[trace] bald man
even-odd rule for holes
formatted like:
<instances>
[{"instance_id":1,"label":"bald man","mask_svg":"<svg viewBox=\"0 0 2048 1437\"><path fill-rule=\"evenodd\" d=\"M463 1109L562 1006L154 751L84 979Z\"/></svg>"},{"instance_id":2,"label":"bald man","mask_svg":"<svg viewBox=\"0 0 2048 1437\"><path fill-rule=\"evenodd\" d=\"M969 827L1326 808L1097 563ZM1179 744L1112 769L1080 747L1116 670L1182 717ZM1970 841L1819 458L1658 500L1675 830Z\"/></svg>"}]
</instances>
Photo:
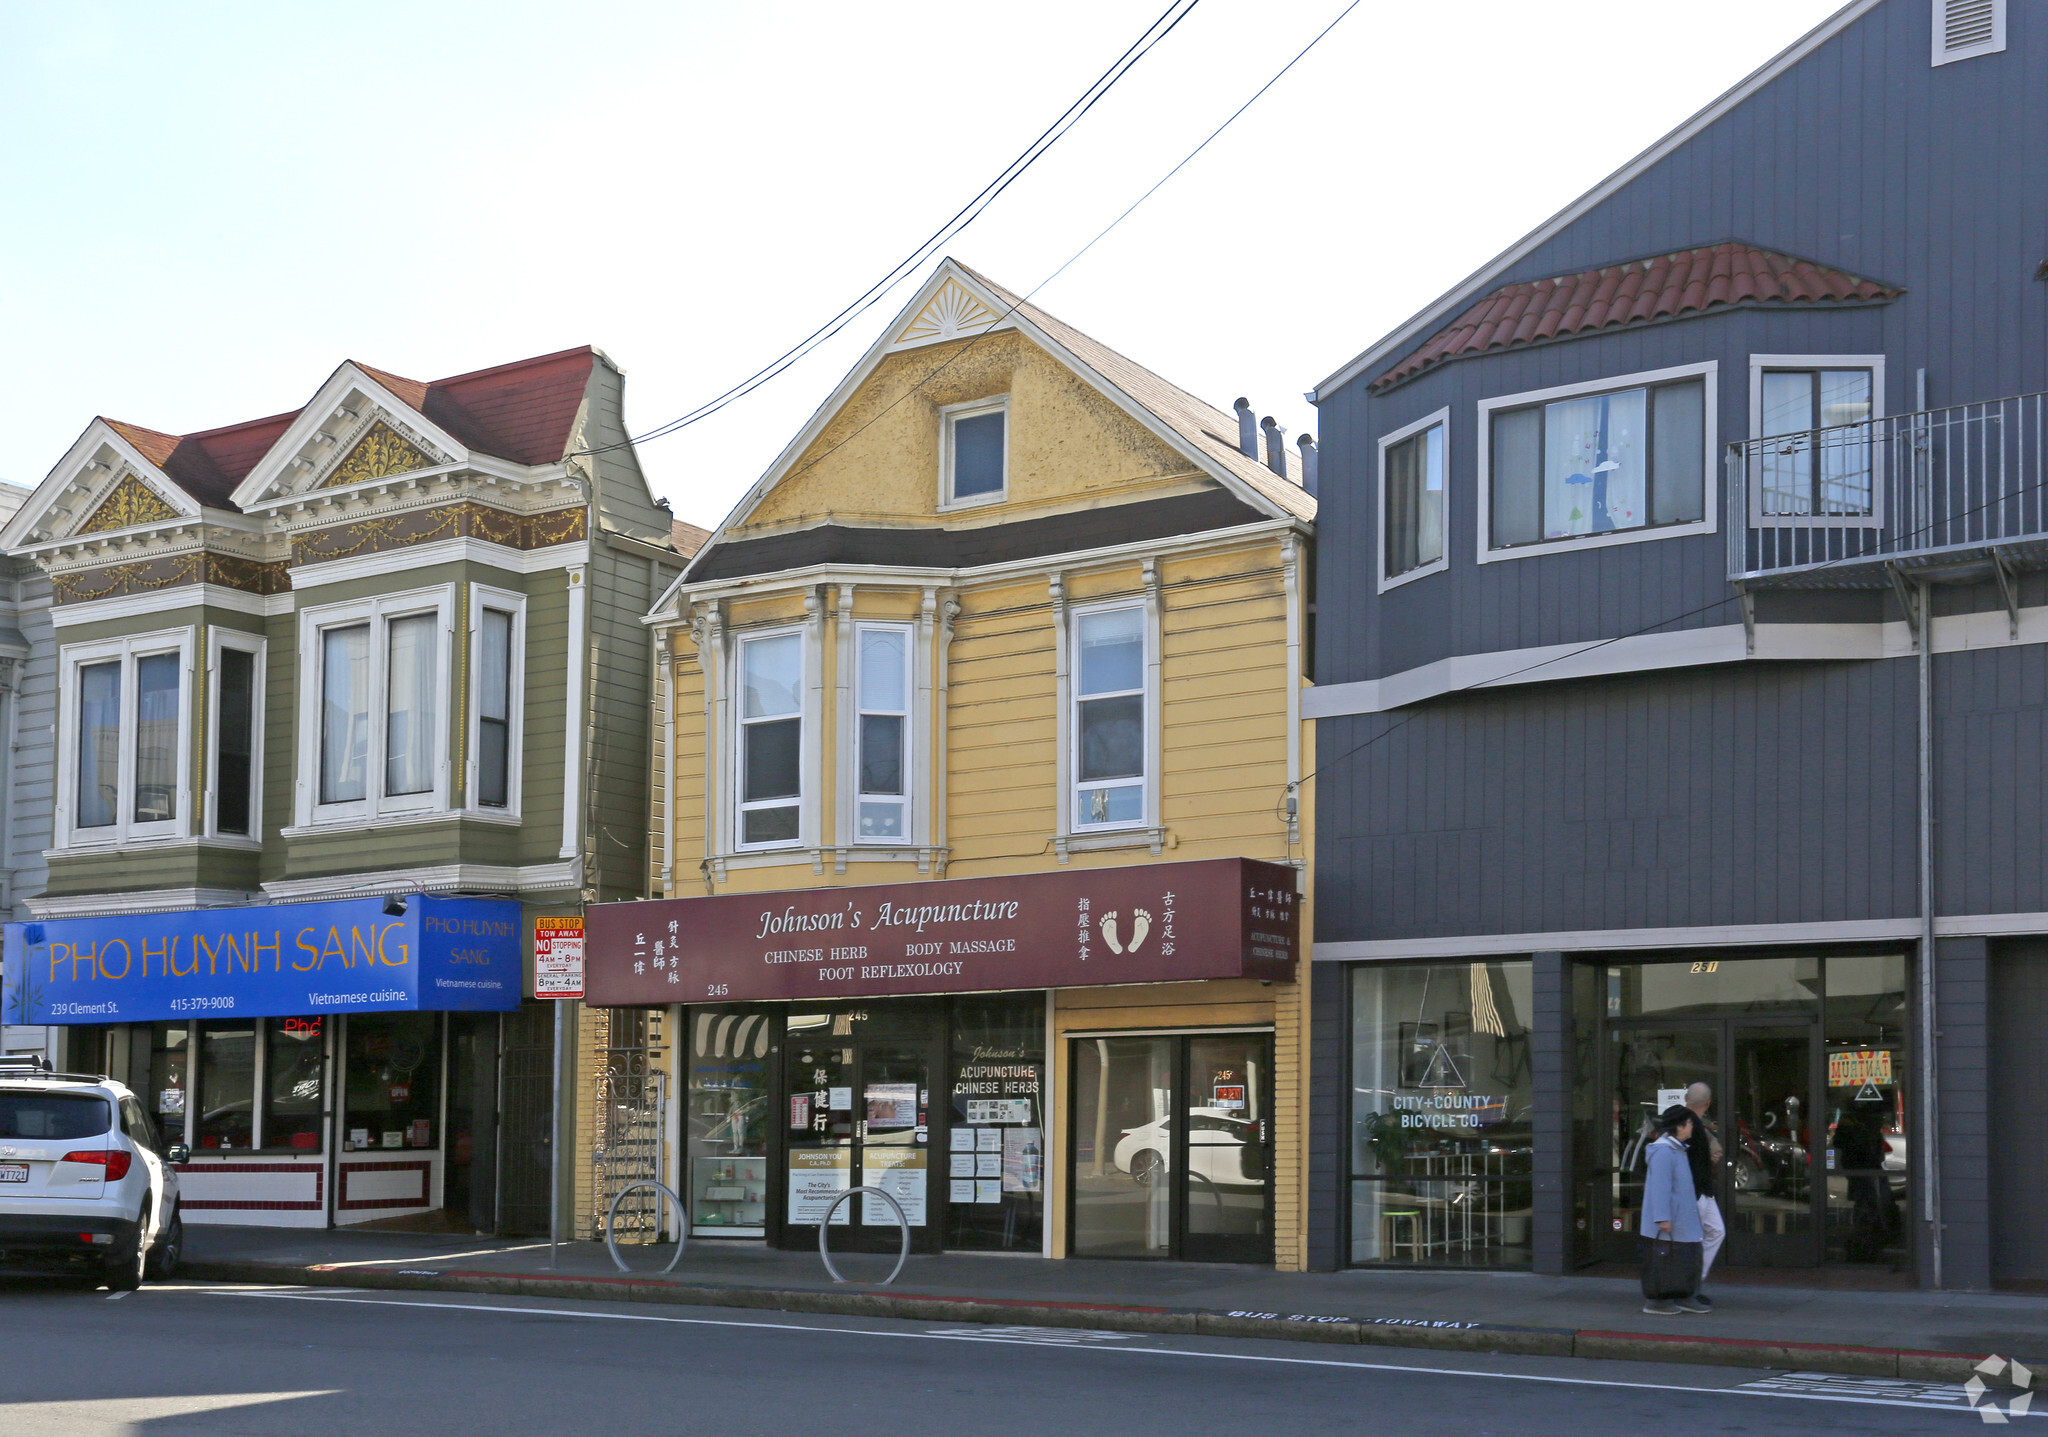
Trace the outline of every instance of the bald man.
<instances>
[{"instance_id":1,"label":"bald man","mask_svg":"<svg viewBox=\"0 0 2048 1437\"><path fill-rule=\"evenodd\" d=\"M1713 1098L1711 1088L1702 1081L1689 1085L1684 1096L1685 1106L1695 1114L1691 1137L1687 1144L1703 1237L1701 1280L1702 1286L1725 1240L1726 1230L1716 1196L1716 1177L1721 1167L1723 1148L1705 1119ZM1695 1293L1697 1300L1712 1304L1702 1293Z\"/></svg>"}]
</instances>

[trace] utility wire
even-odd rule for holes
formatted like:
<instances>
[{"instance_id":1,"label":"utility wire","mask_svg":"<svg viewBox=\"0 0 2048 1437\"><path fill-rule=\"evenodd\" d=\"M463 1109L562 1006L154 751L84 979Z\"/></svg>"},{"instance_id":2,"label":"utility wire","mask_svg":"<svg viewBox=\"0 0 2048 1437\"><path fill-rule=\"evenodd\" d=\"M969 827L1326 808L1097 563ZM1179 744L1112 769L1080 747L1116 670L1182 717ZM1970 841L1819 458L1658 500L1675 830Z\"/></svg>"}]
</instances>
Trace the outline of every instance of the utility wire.
<instances>
[{"instance_id":1,"label":"utility wire","mask_svg":"<svg viewBox=\"0 0 2048 1437\"><path fill-rule=\"evenodd\" d=\"M1353 0L1223 122L1095 236L1022 295L1011 299L1001 313L979 334L843 438L785 475L785 479L797 477L832 455L919 392L995 333L1000 325L1122 223L1145 202L1213 142L1325 38L1362 0Z\"/></svg>"},{"instance_id":2,"label":"utility wire","mask_svg":"<svg viewBox=\"0 0 2048 1437\"><path fill-rule=\"evenodd\" d=\"M1446 691L1433 697L1442 698L1472 692L1502 684L1543 667L1578 658L1612 644L1657 630L1725 607L1741 597L1735 593L1681 613L1655 620L1627 632L1591 642L1566 654L1555 655L1518 669ZM1818 573L1843 564L1880 557L1887 546L1897 546L1919 535L2029 493L2048 488L2048 479L2027 487L1877 542L1875 547L1820 563L1807 572ZM1398 732L1423 716L1422 710L1408 714L1379 733L1328 760L1287 787L1286 798L1290 798L1324 770L1341 763ZM1930 614L1921 614L1919 643L1931 642Z\"/></svg>"},{"instance_id":3,"label":"utility wire","mask_svg":"<svg viewBox=\"0 0 2048 1437\"><path fill-rule=\"evenodd\" d=\"M589 456L661 438L701 421L774 379L882 299L934 253L971 224L1097 104L1132 69L1191 13L1201 0L1174 0L1141 34L1064 112L958 211L858 297L800 341L738 383L682 415L633 438L580 451L567 457Z\"/></svg>"}]
</instances>

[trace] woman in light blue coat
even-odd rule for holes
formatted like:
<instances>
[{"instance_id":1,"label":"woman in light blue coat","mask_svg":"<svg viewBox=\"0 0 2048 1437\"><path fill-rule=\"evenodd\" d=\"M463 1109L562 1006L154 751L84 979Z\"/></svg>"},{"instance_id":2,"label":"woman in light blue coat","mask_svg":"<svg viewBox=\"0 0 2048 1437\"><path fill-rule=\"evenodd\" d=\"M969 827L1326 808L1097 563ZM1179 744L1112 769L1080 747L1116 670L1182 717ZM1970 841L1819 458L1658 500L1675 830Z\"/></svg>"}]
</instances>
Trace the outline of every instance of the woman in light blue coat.
<instances>
[{"instance_id":1,"label":"woman in light blue coat","mask_svg":"<svg viewBox=\"0 0 2048 1437\"><path fill-rule=\"evenodd\" d=\"M1691 1245L1697 1253L1704 1238L1686 1145L1695 1119L1690 1109L1675 1105L1659 1117L1659 1135L1646 1149L1647 1167L1642 1209L1641 1234L1646 1238ZM1671 1315L1682 1311L1701 1312L1712 1310L1690 1293L1677 1298L1649 1297L1643 1311L1659 1315Z\"/></svg>"}]
</instances>

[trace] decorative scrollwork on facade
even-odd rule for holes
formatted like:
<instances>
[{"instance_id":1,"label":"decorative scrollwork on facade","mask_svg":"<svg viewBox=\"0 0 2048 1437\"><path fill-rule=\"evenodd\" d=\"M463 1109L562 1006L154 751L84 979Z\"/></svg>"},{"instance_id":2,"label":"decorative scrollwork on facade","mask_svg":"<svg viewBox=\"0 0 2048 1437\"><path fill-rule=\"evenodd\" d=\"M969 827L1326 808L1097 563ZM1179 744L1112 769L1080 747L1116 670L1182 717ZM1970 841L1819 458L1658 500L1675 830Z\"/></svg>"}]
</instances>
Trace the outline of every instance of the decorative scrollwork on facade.
<instances>
[{"instance_id":1,"label":"decorative scrollwork on facade","mask_svg":"<svg viewBox=\"0 0 2048 1437\"><path fill-rule=\"evenodd\" d=\"M178 511L132 474L122 478L106 498L78 529L79 534L97 533L161 522L179 517Z\"/></svg>"},{"instance_id":2,"label":"decorative scrollwork on facade","mask_svg":"<svg viewBox=\"0 0 2048 1437\"><path fill-rule=\"evenodd\" d=\"M477 503L457 502L345 522L293 536L293 563L321 562L456 537L474 538L522 551L571 542L585 538L585 512L581 507L523 517Z\"/></svg>"},{"instance_id":3,"label":"decorative scrollwork on facade","mask_svg":"<svg viewBox=\"0 0 2048 1437\"><path fill-rule=\"evenodd\" d=\"M200 582L204 555L194 553L172 558L153 559L96 568L62 572L52 575L53 601L58 604L76 603Z\"/></svg>"},{"instance_id":4,"label":"decorative scrollwork on facade","mask_svg":"<svg viewBox=\"0 0 2048 1437\"><path fill-rule=\"evenodd\" d=\"M335 487L398 475L435 466L439 461L405 438L384 421L378 420L371 425L361 438L326 478L324 487Z\"/></svg>"}]
</instances>

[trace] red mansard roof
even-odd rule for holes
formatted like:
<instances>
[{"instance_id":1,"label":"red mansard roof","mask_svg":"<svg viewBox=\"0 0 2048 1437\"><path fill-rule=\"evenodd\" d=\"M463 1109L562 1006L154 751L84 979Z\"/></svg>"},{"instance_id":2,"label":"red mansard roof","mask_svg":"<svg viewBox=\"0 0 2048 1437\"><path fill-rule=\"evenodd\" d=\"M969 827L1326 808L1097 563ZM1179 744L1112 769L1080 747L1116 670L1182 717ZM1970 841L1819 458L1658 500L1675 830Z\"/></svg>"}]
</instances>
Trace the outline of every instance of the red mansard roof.
<instances>
[{"instance_id":1,"label":"red mansard roof","mask_svg":"<svg viewBox=\"0 0 2048 1437\"><path fill-rule=\"evenodd\" d=\"M360 363L356 366L470 449L526 465L557 463L566 452L597 353L585 346L438 380L417 382ZM302 411L294 411L179 437L113 419L105 422L205 507L232 508L230 495Z\"/></svg>"},{"instance_id":2,"label":"red mansard roof","mask_svg":"<svg viewBox=\"0 0 2048 1437\"><path fill-rule=\"evenodd\" d=\"M1858 305L1890 302L1904 290L1796 257L1740 243L1726 242L1582 272L1503 286L1483 298L1373 382L1375 391L1394 385L1439 364L1471 355L1668 319L1750 305Z\"/></svg>"}]
</instances>

